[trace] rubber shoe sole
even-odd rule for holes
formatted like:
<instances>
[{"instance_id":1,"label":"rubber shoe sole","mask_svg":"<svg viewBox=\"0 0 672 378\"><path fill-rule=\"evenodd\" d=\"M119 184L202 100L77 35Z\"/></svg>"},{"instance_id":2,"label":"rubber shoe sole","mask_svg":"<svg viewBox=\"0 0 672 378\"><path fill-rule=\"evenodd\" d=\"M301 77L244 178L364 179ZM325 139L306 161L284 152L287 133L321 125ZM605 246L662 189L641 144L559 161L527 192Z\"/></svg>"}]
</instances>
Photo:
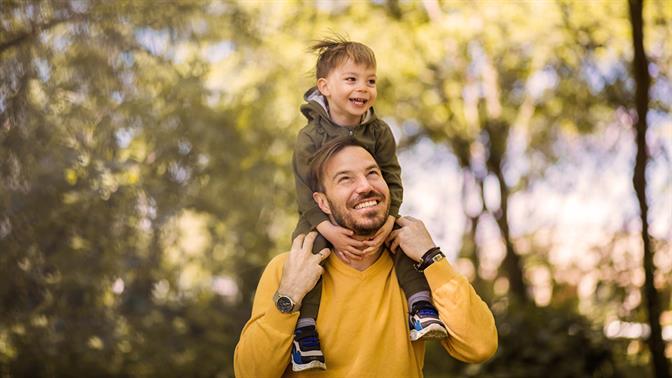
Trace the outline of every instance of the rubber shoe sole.
<instances>
[{"instance_id":1,"label":"rubber shoe sole","mask_svg":"<svg viewBox=\"0 0 672 378\"><path fill-rule=\"evenodd\" d=\"M292 371L295 372L299 372L311 369L320 369L325 370L327 369L326 364L320 361L316 360L314 360L304 364L299 364L295 363L292 359Z\"/></svg>"},{"instance_id":2,"label":"rubber shoe sole","mask_svg":"<svg viewBox=\"0 0 672 378\"><path fill-rule=\"evenodd\" d=\"M412 329L410 332L410 341L416 341L422 339L439 339L444 338L448 336L447 332L445 328L439 324L434 323L425 327L421 330Z\"/></svg>"}]
</instances>

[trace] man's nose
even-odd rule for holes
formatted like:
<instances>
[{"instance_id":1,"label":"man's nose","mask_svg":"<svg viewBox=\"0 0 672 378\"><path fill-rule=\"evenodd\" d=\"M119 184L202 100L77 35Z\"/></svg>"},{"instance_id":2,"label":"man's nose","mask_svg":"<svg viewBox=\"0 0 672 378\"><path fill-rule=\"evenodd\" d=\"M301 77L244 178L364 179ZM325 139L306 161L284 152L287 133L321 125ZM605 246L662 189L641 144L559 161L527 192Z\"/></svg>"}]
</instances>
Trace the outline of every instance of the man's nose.
<instances>
[{"instance_id":1,"label":"man's nose","mask_svg":"<svg viewBox=\"0 0 672 378\"><path fill-rule=\"evenodd\" d=\"M356 187L356 191L359 193L365 193L371 191L373 187L369 181L366 176L361 176L357 178Z\"/></svg>"}]
</instances>

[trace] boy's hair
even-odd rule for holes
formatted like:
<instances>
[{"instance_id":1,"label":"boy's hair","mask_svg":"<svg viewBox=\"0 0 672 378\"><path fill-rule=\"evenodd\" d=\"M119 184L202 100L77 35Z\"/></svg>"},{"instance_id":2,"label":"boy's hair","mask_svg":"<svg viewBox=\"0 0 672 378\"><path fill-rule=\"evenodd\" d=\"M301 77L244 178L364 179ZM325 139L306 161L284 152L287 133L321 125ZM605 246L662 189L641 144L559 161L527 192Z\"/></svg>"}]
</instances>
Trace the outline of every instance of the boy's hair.
<instances>
[{"instance_id":1,"label":"boy's hair","mask_svg":"<svg viewBox=\"0 0 672 378\"><path fill-rule=\"evenodd\" d=\"M308 185L313 192L324 192L324 187L322 183L324 165L337 153L347 147L352 146L356 146L361 147L370 152L363 143L350 136L339 137L332 140L322 146L313 154L309 160L309 168Z\"/></svg>"},{"instance_id":2,"label":"boy's hair","mask_svg":"<svg viewBox=\"0 0 672 378\"><path fill-rule=\"evenodd\" d=\"M369 67L376 68L376 60L375 55L372 49L362 43L350 41L340 35L336 35L315 42L311 47L312 51L317 52L318 56L316 66L316 78L318 79L326 77L332 69L343 63L349 58L356 64L363 64Z\"/></svg>"}]
</instances>

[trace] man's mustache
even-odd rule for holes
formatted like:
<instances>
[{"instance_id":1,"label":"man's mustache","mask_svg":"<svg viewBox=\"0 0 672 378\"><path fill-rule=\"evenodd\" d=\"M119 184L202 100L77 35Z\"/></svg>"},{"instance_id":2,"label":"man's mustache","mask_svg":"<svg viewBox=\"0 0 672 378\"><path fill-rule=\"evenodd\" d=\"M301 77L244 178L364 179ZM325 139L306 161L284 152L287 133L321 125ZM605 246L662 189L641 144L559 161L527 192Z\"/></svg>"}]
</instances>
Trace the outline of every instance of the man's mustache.
<instances>
[{"instance_id":1,"label":"man's mustache","mask_svg":"<svg viewBox=\"0 0 672 378\"><path fill-rule=\"evenodd\" d=\"M362 194L361 194L356 197L350 202L355 203L356 203L368 200L376 200L381 202L383 201L385 197L380 193L376 191L372 190L366 193Z\"/></svg>"}]
</instances>

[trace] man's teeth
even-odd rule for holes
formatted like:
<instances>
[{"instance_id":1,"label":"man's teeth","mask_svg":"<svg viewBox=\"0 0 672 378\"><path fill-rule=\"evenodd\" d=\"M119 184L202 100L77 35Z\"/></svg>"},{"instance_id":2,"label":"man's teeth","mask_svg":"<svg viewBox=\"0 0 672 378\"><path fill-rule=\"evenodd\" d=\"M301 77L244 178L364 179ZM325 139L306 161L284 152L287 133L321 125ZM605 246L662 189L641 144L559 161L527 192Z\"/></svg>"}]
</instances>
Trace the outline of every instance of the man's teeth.
<instances>
[{"instance_id":1,"label":"man's teeth","mask_svg":"<svg viewBox=\"0 0 672 378\"><path fill-rule=\"evenodd\" d=\"M367 201L359 204L355 206L355 209L361 209L367 207L375 206L377 203L377 201L373 200L369 201Z\"/></svg>"}]
</instances>

